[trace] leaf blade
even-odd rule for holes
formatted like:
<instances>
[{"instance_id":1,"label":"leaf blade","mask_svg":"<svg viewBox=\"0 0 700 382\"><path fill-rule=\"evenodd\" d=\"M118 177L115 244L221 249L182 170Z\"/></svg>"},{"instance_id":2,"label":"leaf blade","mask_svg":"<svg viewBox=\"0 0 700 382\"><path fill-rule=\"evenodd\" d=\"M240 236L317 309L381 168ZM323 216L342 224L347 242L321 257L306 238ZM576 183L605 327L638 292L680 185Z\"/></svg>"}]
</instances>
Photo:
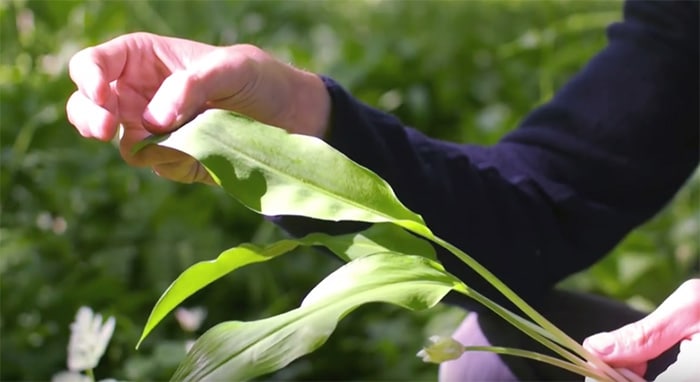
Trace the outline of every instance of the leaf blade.
<instances>
[{"instance_id":1,"label":"leaf blade","mask_svg":"<svg viewBox=\"0 0 700 382\"><path fill-rule=\"evenodd\" d=\"M205 166L217 183L249 208L266 215L297 215L332 221L349 220L373 222L400 221L410 225L425 226L422 218L405 207L396 197L388 183L369 170L357 164L318 138L288 133L281 129L260 123L234 113L222 110L208 110L161 141L159 145L178 150L195 158Z\"/></svg>"},{"instance_id":2,"label":"leaf blade","mask_svg":"<svg viewBox=\"0 0 700 382\"><path fill-rule=\"evenodd\" d=\"M197 263L187 268L165 291L155 305L148 318L136 347L137 348L168 313L190 296L223 276L244 266L273 259L300 246L323 245L343 260L346 261L382 252L392 252L409 255L423 256L435 260L436 256L433 248L428 242L409 233L395 225L387 223L378 223L361 232L335 236L322 233L313 233L298 239L287 239L262 247L251 244L246 244L223 251L216 259Z\"/></svg>"},{"instance_id":3,"label":"leaf blade","mask_svg":"<svg viewBox=\"0 0 700 382\"><path fill-rule=\"evenodd\" d=\"M292 250L299 245L298 241L292 240L283 240L262 248L251 244L247 244L229 249L223 252L214 260L199 262L187 268L166 290L156 303L149 316L136 347L137 348L164 317L185 299L206 286L234 270L250 264L266 261L270 259Z\"/></svg>"},{"instance_id":4,"label":"leaf blade","mask_svg":"<svg viewBox=\"0 0 700 382\"><path fill-rule=\"evenodd\" d=\"M338 321L348 313L361 305L372 302L387 302L415 310L429 308L438 303L451 289L455 280L436 263L423 257L401 255L389 253L381 253L356 259L335 271L308 294L317 296L296 309L280 315L252 322L229 322L217 325L201 337L173 376L173 380L245 380L279 369L295 359L316 349L323 344L333 331ZM357 280L353 283L336 283L348 279ZM325 289L329 285L339 286L331 290Z\"/></svg>"}]
</instances>

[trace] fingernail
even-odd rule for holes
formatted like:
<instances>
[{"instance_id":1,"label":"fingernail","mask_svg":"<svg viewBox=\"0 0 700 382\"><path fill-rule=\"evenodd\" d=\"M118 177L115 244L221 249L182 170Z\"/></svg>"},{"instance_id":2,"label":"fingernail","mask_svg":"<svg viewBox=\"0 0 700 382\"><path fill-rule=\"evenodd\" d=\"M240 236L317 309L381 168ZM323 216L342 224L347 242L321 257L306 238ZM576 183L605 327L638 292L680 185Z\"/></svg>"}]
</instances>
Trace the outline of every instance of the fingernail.
<instances>
[{"instance_id":1,"label":"fingernail","mask_svg":"<svg viewBox=\"0 0 700 382\"><path fill-rule=\"evenodd\" d=\"M594 351L600 355L608 355L612 353L615 347L615 343L614 336L609 333L601 333L590 337L585 340L586 347Z\"/></svg>"},{"instance_id":2,"label":"fingernail","mask_svg":"<svg viewBox=\"0 0 700 382\"><path fill-rule=\"evenodd\" d=\"M149 105L145 111L143 115L143 120L147 124L160 130L169 128L175 120L175 113L171 110L163 110L157 106L153 106Z\"/></svg>"}]
</instances>

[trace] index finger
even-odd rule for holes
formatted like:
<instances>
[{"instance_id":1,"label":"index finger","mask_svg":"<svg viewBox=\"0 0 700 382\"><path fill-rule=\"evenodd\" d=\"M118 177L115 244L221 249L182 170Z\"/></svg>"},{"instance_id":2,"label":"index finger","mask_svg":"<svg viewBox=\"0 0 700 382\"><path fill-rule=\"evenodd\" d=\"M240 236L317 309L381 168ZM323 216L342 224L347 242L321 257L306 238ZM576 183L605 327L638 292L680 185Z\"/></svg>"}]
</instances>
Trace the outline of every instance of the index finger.
<instances>
[{"instance_id":1,"label":"index finger","mask_svg":"<svg viewBox=\"0 0 700 382\"><path fill-rule=\"evenodd\" d=\"M108 99L111 91L109 83L119 78L125 66L128 54L130 35L118 37L102 44L84 49L74 55L69 62L69 73L71 78L81 92L87 97L99 105L104 106Z\"/></svg>"}]
</instances>

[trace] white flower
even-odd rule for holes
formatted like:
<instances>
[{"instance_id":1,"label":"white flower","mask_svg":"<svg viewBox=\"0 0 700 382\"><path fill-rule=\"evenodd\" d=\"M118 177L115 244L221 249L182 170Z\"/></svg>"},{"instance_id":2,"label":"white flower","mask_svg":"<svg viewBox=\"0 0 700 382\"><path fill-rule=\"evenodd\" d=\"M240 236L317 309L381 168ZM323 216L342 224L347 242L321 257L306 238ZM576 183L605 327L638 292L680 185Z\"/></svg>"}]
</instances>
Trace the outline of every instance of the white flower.
<instances>
[{"instance_id":1,"label":"white flower","mask_svg":"<svg viewBox=\"0 0 700 382\"><path fill-rule=\"evenodd\" d=\"M52 376L51 382L92 382L92 379L86 375L82 374L78 372L70 371L62 371Z\"/></svg>"},{"instance_id":2,"label":"white flower","mask_svg":"<svg viewBox=\"0 0 700 382\"><path fill-rule=\"evenodd\" d=\"M417 354L424 362L439 363L456 359L460 357L464 351L464 346L459 342L450 337L432 336L429 339L429 345L420 350Z\"/></svg>"},{"instance_id":3,"label":"white flower","mask_svg":"<svg viewBox=\"0 0 700 382\"><path fill-rule=\"evenodd\" d=\"M175 315L176 319L180 325L182 329L188 332L193 332L197 330L201 325L206 317L207 313L206 309L202 307L198 307L189 309L181 307L176 310Z\"/></svg>"},{"instance_id":4,"label":"white flower","mask_svg":"<svg viewBox=\"0 0 700 382\"><path fill-rule=\"evenodd\" d=\"M62 371L52 376L51 382L95 382L90 376L83 374L79 372L67 371ZM118 382L117 380L113 379L103 379L97 382Z\"/></svg>"},{"instance_id":5,"label":"white flower","mask_svg":"<svg viewBox=\"0 0 700 382\"><path fill-rule=\"evenodd\" d=\"M114 331L115 325L115 321L114 317L109 317L103 325L102 320L102 316L93 312L89 307L81 307L77 312L75 321L70 326L71 330L71 334L68 347L68 369L72 371L82 371L95 368L106 349L108 343Z\"/></svg>"}]
</instances>

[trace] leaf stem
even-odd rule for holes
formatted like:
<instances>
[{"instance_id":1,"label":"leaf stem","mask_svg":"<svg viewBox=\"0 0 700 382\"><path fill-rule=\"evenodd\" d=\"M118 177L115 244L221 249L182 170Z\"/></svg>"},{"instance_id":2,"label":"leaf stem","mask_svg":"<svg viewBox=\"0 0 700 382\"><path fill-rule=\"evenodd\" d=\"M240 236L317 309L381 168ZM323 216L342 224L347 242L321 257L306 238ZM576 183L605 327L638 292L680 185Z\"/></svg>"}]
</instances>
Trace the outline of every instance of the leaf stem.
<instances>
[{"instance_id":1,"label":"leaf stem","mask_svg":"<svg viewBox=\"0 0 700 382\"><path fill-rule=\"evenodd\" d=\"M549 321L528 304L492 273L480 264L474 259L450 243L432 234L426 235L424 231L416 229L415 233L419 234L446 249L471 268L498 290L524 313L543 328L553 335L553 339L563 346L573 351L610 377L614 381L628 381L625 377L595 356Z\"/></svg>"},{"instance_id":2,"label":"leaf stem","mask_svg":"<svg viewBox=\"0 0 700 382\"><path fill-rule=\"evenodd\" d=\"M522 349L493 346L465 346L463 351L484 351L493 353L520 357L534 360L546 363L569 371L573 373L598 380L605 379L605 376L597 373L589 368L572 364L562 360L546 355L535 352Z\"/></svg>"},{"instance_id":3,"label":"leaf stem","mask_svg":"<svg viewBox=\"0 0 700 382\"><path fill-rule=\"evenodd\" d=\"M477 301L532 338L556 353L572 362L572 363L585 368L587 364L580 358L558 344L552 334L540 327L499 305L487 297L468 287L463 283L455 288L455 290Z\"/></svg>"}]
</instances>

